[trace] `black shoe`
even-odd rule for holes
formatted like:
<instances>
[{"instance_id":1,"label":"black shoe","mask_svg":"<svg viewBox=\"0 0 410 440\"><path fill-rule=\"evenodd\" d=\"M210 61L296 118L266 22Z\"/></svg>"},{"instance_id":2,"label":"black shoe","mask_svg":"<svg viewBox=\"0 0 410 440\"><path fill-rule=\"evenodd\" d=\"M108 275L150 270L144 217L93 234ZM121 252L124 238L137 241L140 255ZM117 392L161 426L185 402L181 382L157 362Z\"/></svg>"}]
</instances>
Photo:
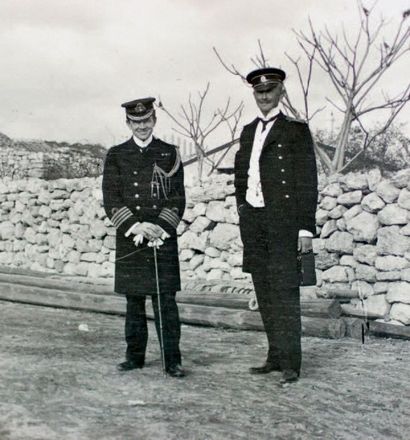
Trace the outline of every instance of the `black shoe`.
<instances>
[{"instance_id":1,"label":"black shoe","mask_svg":"<svg viewBox=\"0 0 410 440\"><path fill-rule=\"evenodd\" d=\"M294 382L298 381L299 377L299 373L297 371L293 370L284 370L282 374L282 377L280 381L281 384L285 384Z\"/></svg>"},{"instance_id":2,"label":"black shoe","mask_svg":"<svg viewBox=\"0 0 410 440\"><path fill-rule=\"evenodd\" d=\"M179 378L185 377L185 372L182 368L180 364L176 364L168 367L166 371L167 374L172 377Z\"/></svg>"},{"instance_id":3,"label":"black shoe","mask_svg":"<svg viewBox=\"0 0 410 440\"><path fill-rule=\"evenodd\" d=\"M273 371L281 371L280 366L278 362L266 361L265 364L259 367L251 367L248 371L252 374L265 374L269 373Z\"/></svg>"},{"instance_id":4,"label":"black shoe","mask_svg":"<svg viewBox=\"0 0 410 440\"><path fill-rule=\"evenodd\" d=\"M143 368L144 364L144 362L132 360L127 360L117 365L117 369L120 371L129 371L135 369L139 369Z\"/></svg>"}]
</instances>

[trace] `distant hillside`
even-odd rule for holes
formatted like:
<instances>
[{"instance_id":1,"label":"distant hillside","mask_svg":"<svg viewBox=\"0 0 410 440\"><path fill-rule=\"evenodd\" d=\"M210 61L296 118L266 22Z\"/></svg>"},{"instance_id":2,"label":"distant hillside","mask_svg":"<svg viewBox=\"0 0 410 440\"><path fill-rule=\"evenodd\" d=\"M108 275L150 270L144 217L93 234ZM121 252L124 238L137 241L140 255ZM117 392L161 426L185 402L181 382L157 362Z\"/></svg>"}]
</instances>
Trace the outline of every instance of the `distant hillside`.
<instances>
[{"instance_id":1,"label":"distant hillside","mask_svg":"<svg viewBox=\"0 0 410 440\"><path fill-rule=\"evenodd\" d=\"M48 141L40 140L13 140L6 135L0 132L0 148L12 146L17 149L22 149L27 151L48 153L49 152L63 151L65 152L69 151L91 155L95 157L105 157L107 150L106 148L98 144L88 144L75 143L71 144L67 142Z\"/></svg>"}]
</instances>

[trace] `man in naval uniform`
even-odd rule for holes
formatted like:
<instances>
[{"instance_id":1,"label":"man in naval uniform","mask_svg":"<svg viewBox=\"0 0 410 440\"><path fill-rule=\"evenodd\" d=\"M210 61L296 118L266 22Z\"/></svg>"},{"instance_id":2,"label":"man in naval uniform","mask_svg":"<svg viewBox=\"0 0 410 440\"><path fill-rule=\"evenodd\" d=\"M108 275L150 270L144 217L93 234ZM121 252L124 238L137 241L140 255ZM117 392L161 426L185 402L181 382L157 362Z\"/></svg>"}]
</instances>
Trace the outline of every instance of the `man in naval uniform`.
<instances>
[{"instance_id":1,"label":"man in naval uniform","mask_svg":"<svg viewBox=\"0 0 410 440\"><path fill-rule=\"evenodd\" d=\"M315 214L317 199L317 173L311 135L307 123L290 118L277 110L284 88L285 71L274 68L264 68L250 72L246 78L253 88L253 94L261 115L244 128L240 137L240 147L235 159L235 178L236 198L240 221L240 230L243 243L243 271L251 273L260 312L268 340L268 352L266 361L262 366L250 368L251 374L264 374L273 371L282 371L281 383L297 381L300 373L301 359L301 327L299 277L297 259L298 251L307 252L312 249L312 237L316 233Z\"/></svg>"},{"instance_id":2,"label":"man in naval uniform","mask_svg":"<svg viewBox=\"0 0 410 440\"><path fill-rule=\"evenodd\" d=\"M152 135L156 120L154 105L155 98L144 98L122 104L126 113L126 122L133 136L126 142L111 148L108 152L104 167L102 187L105 210L116 230L115 292L125 295L127 300L125 326L125 337L127 345L126 360L117 366L120 371L138 369L144 366L148 334L145 304L146 295L151 296L158 336L160 336L160 324L153 245L157 246L160 297L165 367L167 374L174 377L184 377L184 372L181 366L181 355L179 347L180 335L180 323L175 297L176 291L180 290L180 278L176 229L185 209L185 200L183 168L178 151L175 146L166 143Z\"/></svg>"}]
</instances>

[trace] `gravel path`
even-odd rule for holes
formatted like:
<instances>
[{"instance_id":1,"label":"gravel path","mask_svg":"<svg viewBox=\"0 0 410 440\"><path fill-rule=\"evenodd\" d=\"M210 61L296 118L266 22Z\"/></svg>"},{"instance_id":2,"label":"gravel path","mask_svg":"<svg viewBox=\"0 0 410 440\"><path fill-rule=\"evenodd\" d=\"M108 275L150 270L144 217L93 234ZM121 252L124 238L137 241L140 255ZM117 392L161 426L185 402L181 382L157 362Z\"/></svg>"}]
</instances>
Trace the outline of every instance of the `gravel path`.
<instances>
[{"instance_id":1,"label":"gravel path","mask_svg":"<svg viewBox=\"0 0 410 440\"><path fill-rule=\"evenodd\" d=\"M157 341L151 324L146 369L121 374L115 369L116 363L122 360L124 349L122 317L0 302L0 440L103 440L108 439L129 440L220 440L243 439L259 440L284 439L407 439L410 431L410 342L396 340L371 339L364 345L354 340L303 339L304 360L301 381L286 387L280 387L278 373L261 376L250 376L247 371L248 367L262 363L265 353L264 333L229 331L183 325L182 347L185 367L189 374L184 380L163 378ZM81 323L89 325L88 333L77 328Z\"/></svg>"}]
</instances>

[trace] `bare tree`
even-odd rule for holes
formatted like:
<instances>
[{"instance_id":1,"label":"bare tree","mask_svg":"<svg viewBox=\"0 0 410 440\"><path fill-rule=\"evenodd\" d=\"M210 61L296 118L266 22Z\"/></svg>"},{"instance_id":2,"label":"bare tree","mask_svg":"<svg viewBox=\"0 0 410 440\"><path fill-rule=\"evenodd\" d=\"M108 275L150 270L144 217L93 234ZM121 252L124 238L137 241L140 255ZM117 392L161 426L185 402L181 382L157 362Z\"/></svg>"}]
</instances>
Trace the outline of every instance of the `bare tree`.
<instances>
[{"instance_id":1,"label":"bare tree","mask_svg":"<svg viewBox=\"0 0 410 440\"><path fill-rule=\"evenodd\" d=\"M207 154L206 147L206 141L211 133L214 133L221 125L225 125L228 129L233 139L237 131L240 117L242 112L243 104L242 102L236 107L232 109L230 98L228 98L224 107L216 109L208 120L205 122L204 110L204 106L210 87L210 83L208 82L203 92L198 92L198 96L196 101L189 95L188 103L180 106L180 113L176 115L166 108L160 100L159 108L165 112L175 124L174 131L179 134L192 140L194 144L198 163L198 174L200 181L202 178L204 161L208 161L211 165L213 170L215 163Z\"/></svg>"},{"instance_id":2,"label":"bare tree","mask_svg":"<svg viewBox=\"0 0 410 440\"><path fill-rule=\"evenodd\" d=\"M333 33L326 27L323 31L317 32L309 19L309 32L296 32L299 45L310 62L314 61L317 66L326 73L338 97L338 101L326 98L333 107L342 114L343 120L337 138L334 157L330 157L322 150L321 158L330 173L342 171L366 151L376 138L386 131L410 99L410 85L405 86L403 90L393 97L384 92L380 97L375 93L378 85L384 74L406 53L410 50L409 40L410 30L405 24L410 12L406 10L397 24L393 35L389 42L382 34L387 24L384 18L379 19L376 23L372 22L373 7L367 10L360 0L357 3L359 19L359 27L354 38L350 38L343 26L341 37ZM346 162L346 151L353 124L357 124L364 134L362 147L355 157ZM375 133L366 126L364 117L374 112L380 113L384 110L388 111L388 115Z\"/></svg>"},{"instance_id":3,"label":"bare tree","mask_svg":"<svg viewBox=\"0 0 410 440\"><path fill-rule=\"evenodd\" d=\"M381 33L387 28L387 21L382 18L373 23L374 6L369 9L364 7L362 1L358 0L357 5L359 20L359 25L354 37L349 37L345 27L341 31L341 36L325 27L323 31L316 31L310 19L308 31L295 32L300 47L307 63L307 67L302 68L300 58L287 57L296 69L303 96L304 108L300 112L293 106L287 94L284 95L283 105L288 112L298 118L310 121L323 107L311 113L309 106L309 93L312 83L314 65L326 73L337 96L337 101L326 96L326 101L342 114L342 121L334 148L334 154L330 155L319 143L314 144L316 151L328 173L342 172L367 150L377 138L387 130L410 99L410 85L408 84L395 97L383 92L380 97L377 93L378 86L386 72L391 70L392 66L410 50L409 42L410 30L406 23L410 10L405 11L396 26L392 36L389 40ZM353 127L359 127L364 134L362 148L353 158L346 160L346 150ZM387 115L376 131L366 126L366 118L369 114L377 112L380 118L387 111ZM260 41L259 43L260 54L255 60L259 62L259 68L267 65ZM230 73L243 77L234 66L228 66L217 53L219 60Z\"/></svg>"}]
</instances>

